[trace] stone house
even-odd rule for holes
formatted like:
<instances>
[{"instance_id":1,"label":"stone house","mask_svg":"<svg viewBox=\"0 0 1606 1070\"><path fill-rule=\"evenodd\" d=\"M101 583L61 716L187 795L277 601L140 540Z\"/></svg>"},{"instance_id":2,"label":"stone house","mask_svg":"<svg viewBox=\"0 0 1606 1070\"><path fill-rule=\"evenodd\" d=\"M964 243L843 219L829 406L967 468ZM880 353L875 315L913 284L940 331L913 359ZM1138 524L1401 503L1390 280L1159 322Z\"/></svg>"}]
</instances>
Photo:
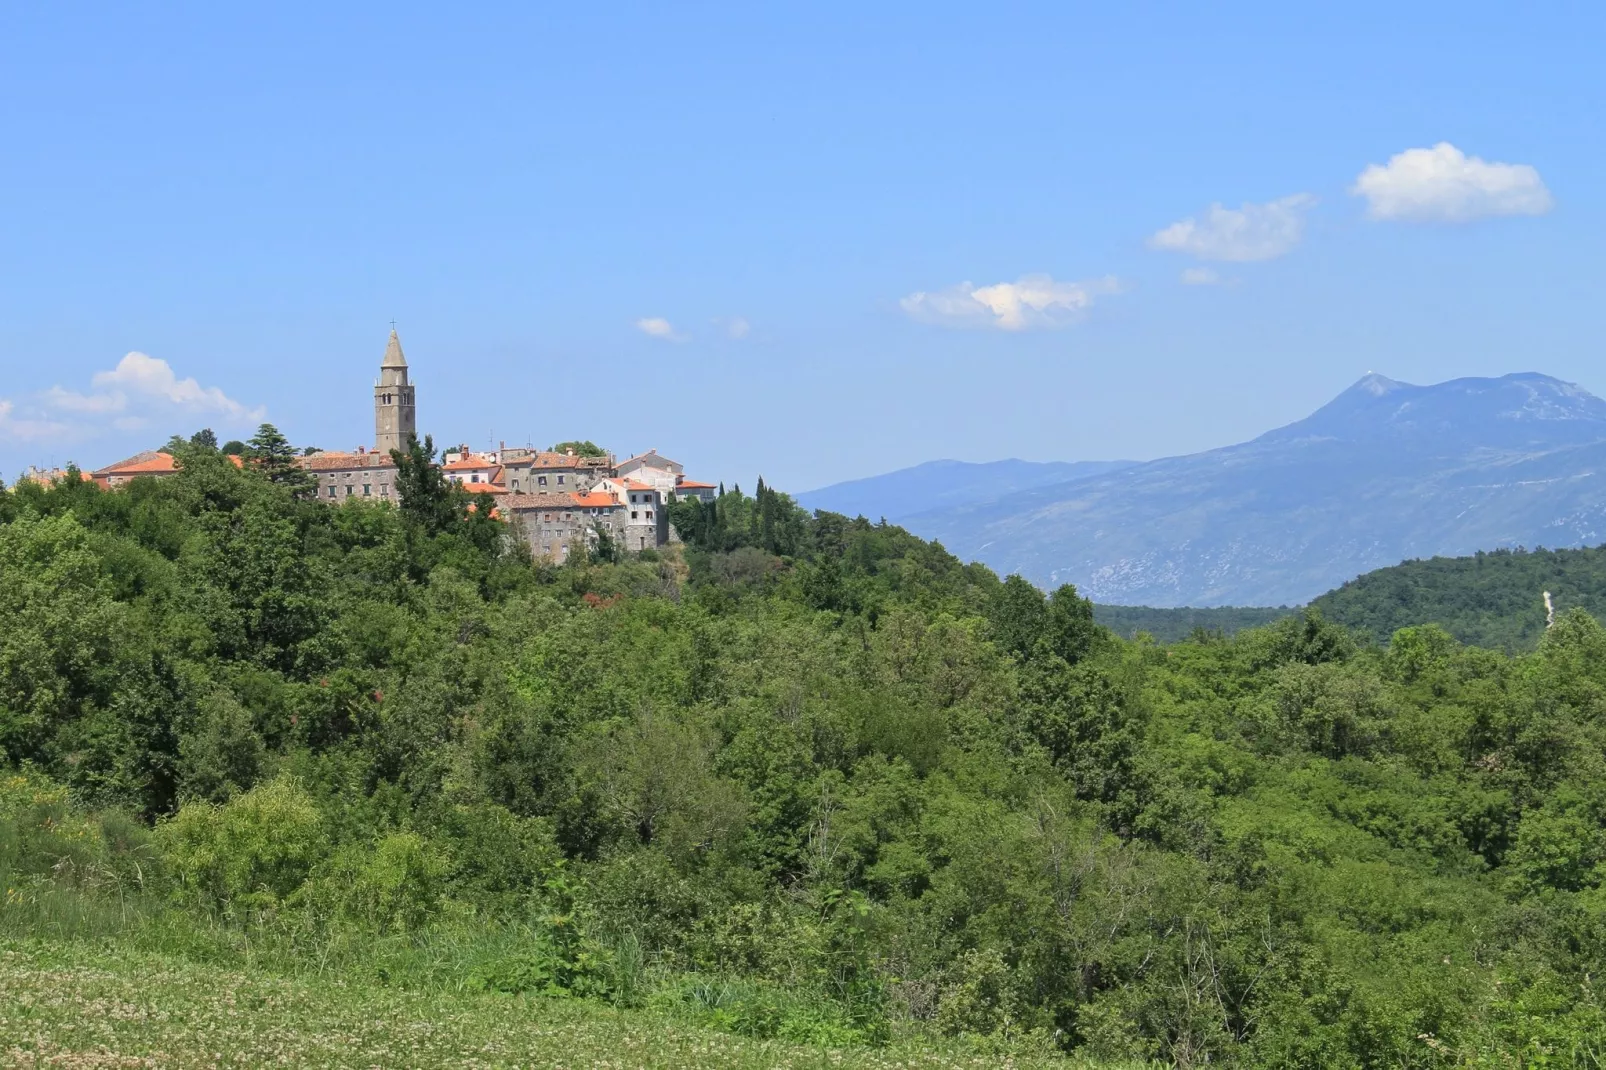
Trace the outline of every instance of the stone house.
<instances>
[{"instance_id":1,"label":"stone house","mask_svg":"<svg viewBox=\"0 0 1606 1070\"><path fill-rule=\"evenodd\" d=\"M498 513L515 528L530 547L533 556L561 563L595 540L595 528L600 525L612 532L617 503L611 496L599 493L546 493L534 494L509 492L498 503Z\"/></svg>"},{"instance_id":2,"label":"stone house","mask_svg":"<svg viewBox=\"0 0 1606 1070\"><path fill-rule=\"evenodd\" d=\"M124 485L136 478L144 477L161 478L177 474L179 467L173 455L157 450L147 450L109 466L94 471L87 476L104 488L108 489ZM230 454L230 461L238 468L243 466L243 458Z\"/></svg>"},{"instance_id":3,"label":"stone house","mask_svg":"<svg viewBox=\"0 0 1606 1070\"><path fill-rule=\"evenodd\" d=\"M657 453L656 448L618 463L614 470L619 476L636 478L645 481L659 482L666 473L670 476L684 476L684 466Z\"/></svg>"},{"instance_id":4,"label":"stone house","mask_svg":"<svg viewBox=\"0 0 1606 1070\"><path fill-rule=\"evenodd\" d=\"M671 529L665 509L666 497L655 487L637 480L619 477L611 477L598 481L595 490L609 495L617 504L615 534L625 549L636 551L665 545L671 538Z\"/></svg>"},{"instance_id":5,"label":"stone house","mask_svg":"<svg viewBox=\"0 0 1606 1070\"><path fill-rule=\"evenodd\" d=\"M503 466L494 459L489 459L482 455L468 454L461 454L458 458L450 461L442 466L443 473L448 480L462 484L472 490L478 491L481 484L505 489Z\"/></svg>"},{"instance_id":6,"label":"stone house","mask_svg":"<svg viewBox=\"0 0 1606 1070\"><path fill-rule=\"evenodd\" d=\"M298 458L296 464L316 478L315 497L321 501L335 504L357 496L368 500L395 501L394 483L397 467L388 454L358 446L354 452L325 451Z\"/></svg>"},{"instance_id":7,"label":"stone house","mask_svg":"<svg viewBox=\"0 0 1606 1070\"><path fill-rule=\"evenodd\" d=\"M717 494L717 487L713 484L690 479L684 476L678 476L672 492L679 498L697 498L705 502L712 502L716 500Z\"/></svg>"},{"instance_id":8,"label":"stone house","mask_svg":"<svg viewBox=\"0 0 1606 1070\"><path fill-rule=\"evenodd\" d=\"M550 493L587 492L600 480L612 474L612 457L582 457L575 454L514 447L501 449L498 459L503 469L503 483L513 493Z\"/></svg>"}]
</instances>

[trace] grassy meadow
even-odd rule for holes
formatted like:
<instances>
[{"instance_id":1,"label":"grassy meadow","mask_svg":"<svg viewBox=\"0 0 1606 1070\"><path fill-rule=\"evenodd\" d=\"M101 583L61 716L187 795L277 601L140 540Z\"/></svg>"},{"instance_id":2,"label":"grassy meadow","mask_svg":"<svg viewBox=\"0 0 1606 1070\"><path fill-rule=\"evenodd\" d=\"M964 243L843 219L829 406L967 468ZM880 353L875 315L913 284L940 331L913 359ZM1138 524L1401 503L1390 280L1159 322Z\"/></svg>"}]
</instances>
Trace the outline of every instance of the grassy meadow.
<instances>
[{"instance_id":1,"label":"grassy meadow","mask_svg":"<svg viewBox=\"0 0 1606 1070\"><path fill-rule=\"evenodd\" d=\"M1092 1066L1078 1061L1011 1057L988 1052L923 1048L831 1048L733 1036L648 1012L626 1012L582 1001L431 989L401 989L334 978L284 978L262 971L199 964L169 955L85 945L9 939L0 943L0 1065L7 1067L141 1068L242 1066L564 1068L903 1068Z\"/></svg>"}]
</instances>

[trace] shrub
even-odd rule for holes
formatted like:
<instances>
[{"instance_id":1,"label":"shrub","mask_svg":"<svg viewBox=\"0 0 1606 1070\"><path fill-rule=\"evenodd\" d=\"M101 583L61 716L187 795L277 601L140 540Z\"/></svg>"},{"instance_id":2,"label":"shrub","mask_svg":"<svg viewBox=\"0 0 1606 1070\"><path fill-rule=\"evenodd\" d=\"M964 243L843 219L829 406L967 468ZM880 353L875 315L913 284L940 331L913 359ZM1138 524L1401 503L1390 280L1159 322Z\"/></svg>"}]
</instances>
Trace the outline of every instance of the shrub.
<instances>
[{"instance_id":1,"label":"shrub","mask_svg":"<svg viewBox=\"0 0 1606 1070\"><path fill-rule=\"evenodd\" d=\"M310 797L296 781L282 777L245 792L221 807L200 800L184 805L176 816L158 827L158 842L176 881L181 896L233 917L276 908L300 887L326 846L320 817Z\"/></svg>"},{"instance_id":2,"label":"shrub","mask_svg":"<svg viewBox=\"0 0 1606 1070\"><path fill-rule=\"evenodd\" d=\"M437 848L416 833L404 830L384 835L372 844L355 844L345 847L320 867L304 888L300 899L320 920L333 921L362 931L383 934L417 932L439 912L446 865Z\"/></svg>"}]
</instances>

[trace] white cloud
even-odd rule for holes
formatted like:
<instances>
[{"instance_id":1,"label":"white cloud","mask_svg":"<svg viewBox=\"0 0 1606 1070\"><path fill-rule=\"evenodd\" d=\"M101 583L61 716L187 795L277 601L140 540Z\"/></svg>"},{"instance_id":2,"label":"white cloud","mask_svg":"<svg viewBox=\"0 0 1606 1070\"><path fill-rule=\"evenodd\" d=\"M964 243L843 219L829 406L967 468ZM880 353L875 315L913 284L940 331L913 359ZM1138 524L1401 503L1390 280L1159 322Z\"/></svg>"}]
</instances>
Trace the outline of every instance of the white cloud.
<instances>
[{"instance_id":1,"label":"white cloud","mask_svg":"<svg viewBox=\"0 0 1606 1070\"><path fill-rule=\"evenodd\" d=\"M71 430L69 426L58 421L40 418L15 418L16 408L14 402L8 399L0 399L0 439L27 441L62 437L65 433Z\"/></svg>"},{"instance_id":2,"label":"white cloud","mask_svg":"<svg viewBox=\"0 0 1606 1070\"><path fill-rule=\"evenodd\" d=\"M750 324L744 317L734 317L726 322L726 332L731 339L742 339L750 332Z\"/></svg>"},{"instance_id":3,"label":"white cloud","mask_svg":"<svg viewBox=\"0 0 1606 1070\"><path fill-rule=\"evenodd\" d=\"M1484 217L1546 214L1553 206L1553 197L1535 168L1524 164L1492 163L1467 155L1446 141L1429 148L1413 148L1394 155L1386 165L1369 165L1359 176L1349 192L1368 200L1367 214L1371 219L1446 222L1462 222Z\"/></svg>"},{"instance_id":4,"label":"white cloud","mask_svg":"<svg viewBox=\"0 0 1606 1070\"><path fill-rule=\"evenodd\" d=\"M678 334L668 320L660 317L639 318L635 324L636 328L646 334L653 337L677 341L684 340L683 336Z\"/></svg>"},{"instance_id":5,"label":"white cloud","mask_svg":"<svg viewBox=\"0 0 1606 1070\"><path fill-rule=\"evenodd\" d=\"M126 394L118 393L94 394L83 394L67 390L59 386L53 386L41 396L41 401L49 408L56 411L86 414L105 414L120 411L127 407L128 400Z\"/></svg>"},{"instance_id":6,"label":"white cloud","mask_svg":"<svg viewBox=\"0 0 1606 1070\"><path fill-rule=\"evenodd\" d=\"M1160 230L1148 240L1152 248L1183 252L1205 260L1239 262L1275 259L1291 251L1303 237L1305 215L1317 202L1311 194L1299 193L1263 204L1244 203L1239 209L1229 209L1218 203L1211 205L1201 218L1188 218Z\"/></svg>"},{"instance_id":7,"label":"white cloud","mask_svg":"<svg viewBox=\"0 0 1606 1070\"><path fill-rule=\"evenodd\" d=\"M1190 267L1183 270L1180 275L1181 282L1186 285L1197 286L1219 285L1225 281L1216 270L1206 267Z\"/></svg>"},{"instance_id":8,"label":"white cloud","mask_svg":"<svg viewBox=\"0 0 1606 1070\"><path fill-rule=\"evenodd\" d=\"M250 409L215 387L202 387L194 377L179 379L166 361L137 352L129 352L113 370L96 373L91 380L94 387L111 390L113 397L125 391L134 397L162 401L185 412L198 413L211 413L238 419L258 420L262 414L262 409Z\"/></svg>"},{"instance_id":9,"label":"white cloud","mask_svg":"<svg viewBox=\"0 0 1606 1070\"><path fill-rule=\"evenodd\" d=\"M951 326L989 327L1011 331L1037 327L1063 326L1080 320L1098 296L1119 292L1120 284L1114 277L1082 282L1059 282L1046 275L1026 275L1013 282L1001 282L978 288L967 281L937 292L916 292L901 299L900 306L910 316L921 321Z\"/></svg>"},{"instance_id":10,"label":"white cloud","mask_svg":"<svg viewBox=\"0 0 1606 1070\"><path fill-rule=\"evenodd\" d=\"M224 426L249 426L266 416L262 407L250 407L232 398L219 388L202 386L195 378L179 378L165 361L136 351L126 354L113 369L94 373L89 393L54 386L28 400L25 411L19 412L14 402L6 401L0 415L0 432L11 438L87 439L109 428L120 431L141 430L171 422L178 417L214 417Z\"/></svg>"}]
</instances>

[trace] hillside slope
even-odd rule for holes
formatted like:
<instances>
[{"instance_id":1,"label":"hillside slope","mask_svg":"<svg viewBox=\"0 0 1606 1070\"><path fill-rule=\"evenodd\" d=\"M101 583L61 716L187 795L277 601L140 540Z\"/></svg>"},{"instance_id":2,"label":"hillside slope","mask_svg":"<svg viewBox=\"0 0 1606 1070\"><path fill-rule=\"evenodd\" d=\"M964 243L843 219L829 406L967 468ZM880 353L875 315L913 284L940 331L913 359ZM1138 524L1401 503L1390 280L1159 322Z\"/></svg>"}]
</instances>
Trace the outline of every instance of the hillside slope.
<instances>
[{"instance_id":1,"label":"hillside slope","mask_svg":"<svg viewBox=\"0 0 1606 1070\"><path fill-rule=\"evenodd\" d=\"M1328 618L1385 643L1397 628L1426 623L1439 624L1464 643L1506 650L1534 649L1544 631L1546 616L1542 593L1549 591L1557 614L1579 607L1599 618L1606 618L1606 545L1599 548L1481 553L1466 557L1415 560L1371 572L1319 597L1312 604Z\"/></svg>"},{"instance_id":2,"label":"hillside slope","mask_svg":"<svg viewBox=\"0 0 1606 1070\"><path fill-rule=\"evenodd\" d=\"M1310 417L1245 443L1193 455L1163 459L1064 484L1022 489L999 501L960 504L908 516L904 526L956 553L1050 587L1070 581L1097 602L1160 607L1299 604L1364 572L1412 558L1527 546L1580 547L1606 539L1606 402L1575 386L1530 372L1493 379L1463 379L1421 388L1370 374Z\"/></svg>"},{"instance_id":3,"label":"hillside slope","mask_svg":"<svg viewBox=\"0 0 1606 1070\"><path fill-rule=\"evenodd\" d=\"M831 485L799 495L796 500L804 507L898 523L908 516L930 510L991 501L1027 488L1061 484L1130 467L1137 461L1038 462L1010 459L984 463L938 460L876 476Z\"/></svg>"}]
</instances>

